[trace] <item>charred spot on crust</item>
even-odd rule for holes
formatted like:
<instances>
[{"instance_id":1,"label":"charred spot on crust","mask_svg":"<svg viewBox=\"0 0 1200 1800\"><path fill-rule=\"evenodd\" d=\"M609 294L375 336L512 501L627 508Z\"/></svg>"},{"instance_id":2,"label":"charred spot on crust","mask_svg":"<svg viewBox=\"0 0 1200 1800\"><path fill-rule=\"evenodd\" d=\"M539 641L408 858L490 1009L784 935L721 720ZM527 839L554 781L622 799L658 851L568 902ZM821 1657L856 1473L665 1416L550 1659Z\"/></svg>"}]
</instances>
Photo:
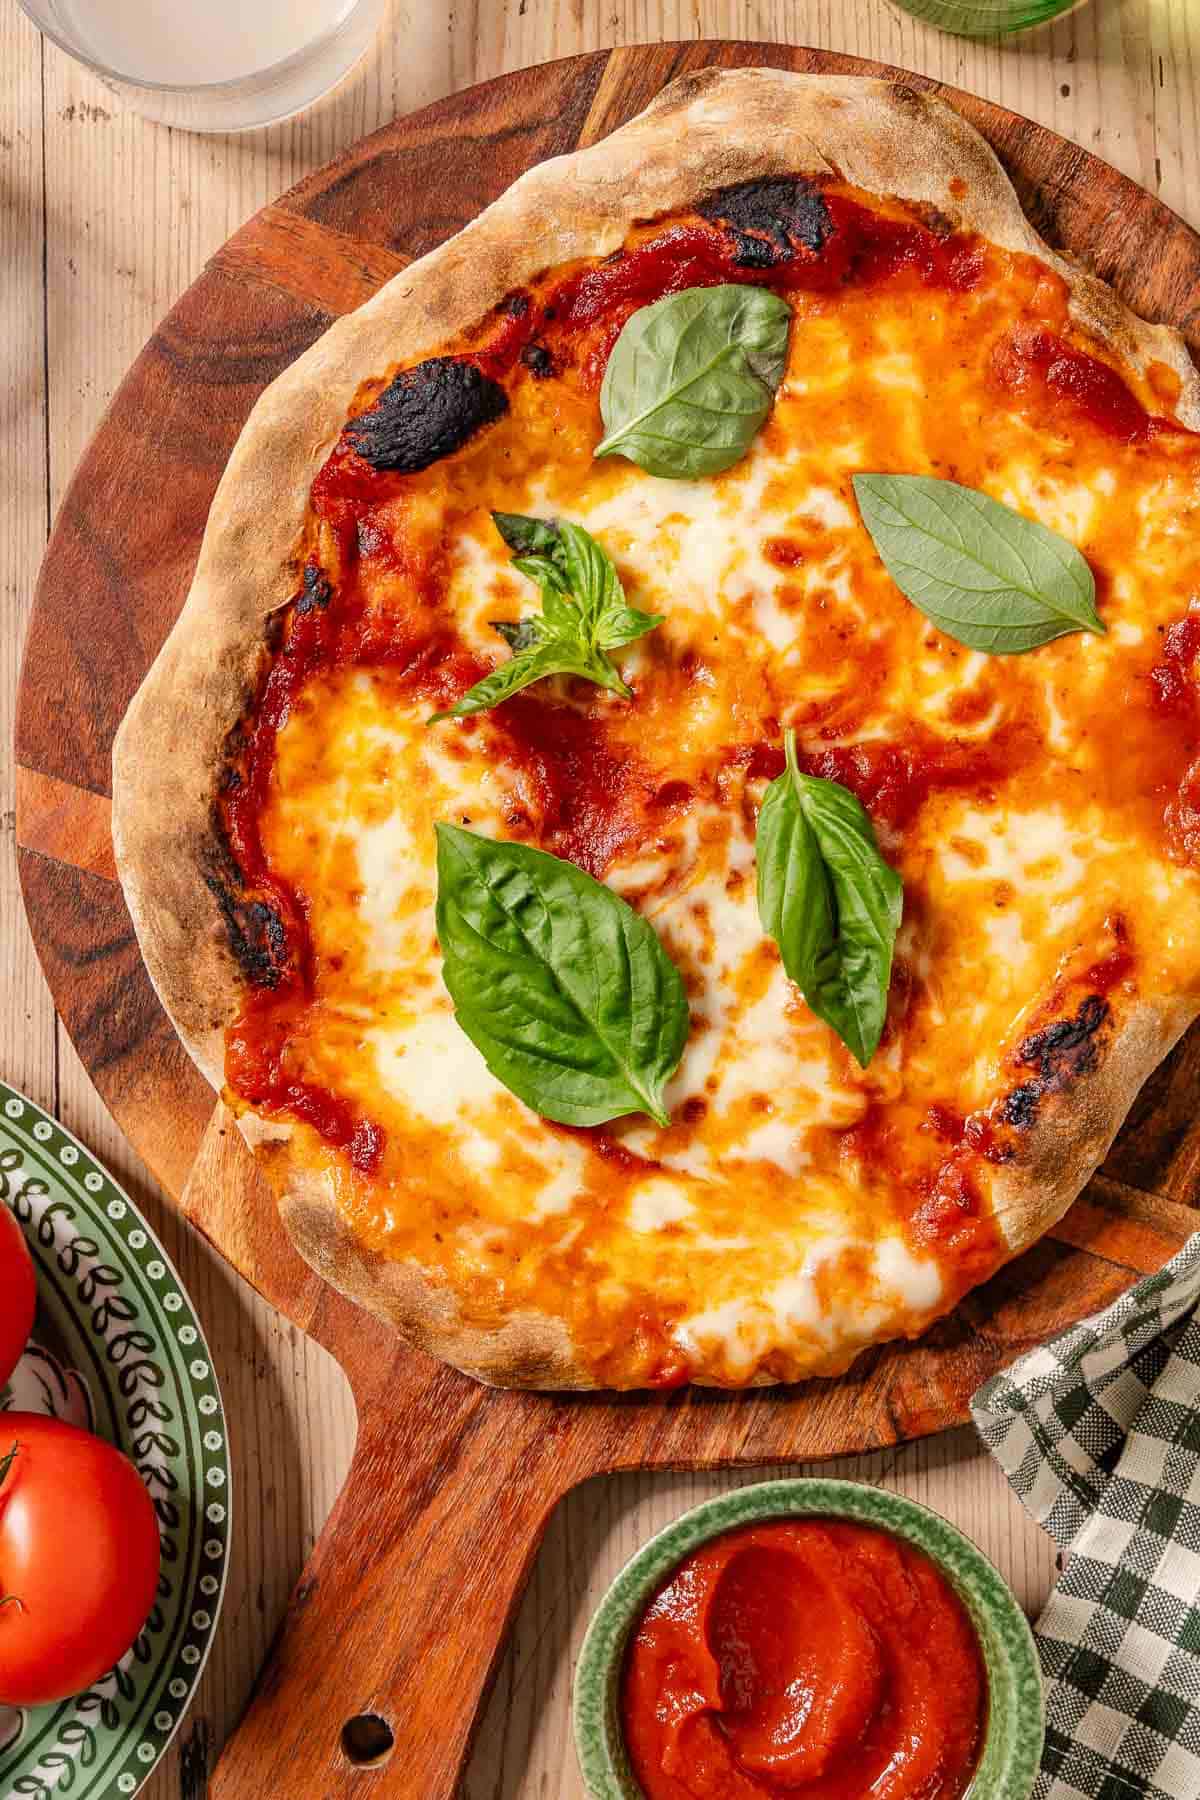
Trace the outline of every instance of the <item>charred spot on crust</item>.
<instances>
[{"instance_id":1,"label":"charred spot on crust","mask_svg":"<svg viewBox=\"0 0 1200 1800\"><path fill-rule=\"evenodd\" d=\"M769 269L785 258L786 252L781 253L775 242L738 231L735 235L737 248L733 260L736 267L747 269Z\"/></svg>"},{"instance_id":2,"label":"charred spot on crust","mask_svg":"<svg viewBox=\"0 0 1200 1800\"><path fill-rule=\"evenodd\" d=\"M913 209L920 221L931 234L940 240L944 240L953 235L956 229L955 222L941 209L931 204L917 203Z\"/></svg>"},{"instance_id":3,"label":"charred spot on crust","mask_svg":"<svg viewBox=\"0 0 1200 1800\"><path fill-rule=\"evenodd\" d=\"M247 982L258 987L274 988L279 984L286 967L287 945L285 928L277 913L265 902L242 898L217 874L210 871L204 873L204 879L217 904L224 922L231 952Z\"/></svg>"},{"instance_id":4,"label":"charred spot on crust","mask_svg":"<svg viewBox=\"0 0 1200 1800\"><path fill-rule=\"evenodd\" d=\"M304 569L302 590L296 601L296 613L302 616L316 609L324 609L329 605L333 592L332 585L316 563L309 560Z\"/></svg>"},{"instance_id":5,"label":"charred spot on crust","mask_svg":"<svg viewBox=\"0 0 1200 1800\"><path fill-rule=\"evenodd\" d=\"M1099 995L1092 995L1085 999L1074 1018L1057 1021L1028 1037L1020 1046L1019 1058L1023 1065L1035 1067L1041 1080L1064 1079L1072 1075L1090 1072L1097 1064L1096 1034L1108 1018L1110 1010L1107 1002Z\"/></svg>"},{"instance_id":6,"label":"charred spot on crust","mask_svg":"<svg viewBox=\"0 0 1200 1800\"><path fill-rule=\"evenodd\" d=\"M524 347L520 353L520 359L523 365L528 368L536 379L544 379L554 375L554 365L551 353L543 344L532 342Z\"/></svg>"},{"instance_id":7,"label":"charred spot on crust","mask_svg":"<svg viewBox=\"0 0 1200 1800\"><path fill-rule=\"evenodd\" d=\"M1003 1122L1020 1130L1027 1129L1035 1122L1042 1091L1039 1082L1025 1083L1010 1092L1004 1103L1001 1115Z\"/></svg>"},{"instance_id":8,"label":"charred spot on crust","mask_svg":"<svg viewBox=\"0 0 1200 1800\"><path fill-rule=\"evenodd\" d=\"M231 952L248 984L274 989L287 972L289 955L287 932L283 921L271 904L245 895L243 874L231 850L219 818L213 818L214 833L200 874L218 906ZM240 786L241 776L228 763L226 787Z\"/></svg>"},{"instance_id":9,"label":"charred spot on crust","mask_svg":"<svg viewBox=\"0 0 1200 1800\"><path fill-rule=\"evenodd\" d=\"M508 411L507 393L473 363L437 356L400 373L381 394L374 406L347 425L345 435L352 448L375 469L414 474L462 447L476 432Z\"/></svg>"},{"instance_id":10,"label":"charred spot on crust","mask_svg":"<svg viewBox=\"0 0 1200 1800\"><path fill-rule=\"evenodd\" d=\"M814 184L799 177L778 177L750 181L724 189L700 203L700 215L730 232L736 245L735 264L749 268L768 268L791 257L799 247L818 254L833 231L833 223L822 194Z\"/></svg>"},{"instance_id":11,"label":"charred spot on crust","mask_svg":"<svg viewBox=\"0 0 1200 1800\"><path fill-rule=\"evenodd\" d=\"M1060 1020L1032 1034L1023 1041L1017 1053L1017 1062L1036 1071L1034 1077L1011 1091L1005 1101L1001 1115L1004 1122L1018 1129L1027 1129L1035 1123L1042 1099L1047 1095L1063 1090L1070 1082L1095 1070L1099 1061L1098 1035L1110 1018L1111 1007L1101 995L1092 994L1084 1000L1074 1018Z\"/></svg>"},{"instance_id":12,"label":"charred spot on crust","mask_svg":"<svg viewBox=\"0 0 1200 1800\"><path fill-rule=\"evenodd\" d=\"M508 316L515 319L521 319L528 314L531 302L528 295L520 292L516 292L508 295L502 303L502 310Z\"/></svg>"}]
</instances>

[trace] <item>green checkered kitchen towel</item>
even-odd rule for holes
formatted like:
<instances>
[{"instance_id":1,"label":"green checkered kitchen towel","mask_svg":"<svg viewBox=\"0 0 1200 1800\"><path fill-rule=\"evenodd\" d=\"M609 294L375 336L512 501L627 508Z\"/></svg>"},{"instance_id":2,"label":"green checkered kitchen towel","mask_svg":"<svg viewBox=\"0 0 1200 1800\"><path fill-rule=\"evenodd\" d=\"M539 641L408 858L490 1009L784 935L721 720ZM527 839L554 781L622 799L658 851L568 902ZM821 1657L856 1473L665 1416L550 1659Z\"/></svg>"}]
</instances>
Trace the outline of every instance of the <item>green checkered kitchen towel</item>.
<instances>
[{"instance_id":1,"label":"green checkered kitchen towel","mask_svg":"<svg viewBox=\"0 0 1200 1800\"><path fill-rule=\"evenodd\" d=\"M1046 1684L1047 1739L1034 1800L1200 1800L1200 1315L1200 1239L1197 1234L1159 1274L1137 1285L1104 1312L1033 1352L980 1388L971 1401L975 1423L1026 1507L1068 1554L1065 1568L1035 1628Z\"/></svg>"}]
</instances>

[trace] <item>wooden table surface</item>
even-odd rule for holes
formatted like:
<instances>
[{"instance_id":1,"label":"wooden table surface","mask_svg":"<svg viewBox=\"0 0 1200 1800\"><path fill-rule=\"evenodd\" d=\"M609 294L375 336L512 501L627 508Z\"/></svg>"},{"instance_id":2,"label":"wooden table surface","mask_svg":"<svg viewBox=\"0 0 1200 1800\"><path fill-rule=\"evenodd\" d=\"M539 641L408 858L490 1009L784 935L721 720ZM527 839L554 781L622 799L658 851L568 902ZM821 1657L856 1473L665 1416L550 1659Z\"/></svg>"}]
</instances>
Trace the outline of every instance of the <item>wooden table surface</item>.
<instances>
[{"instance_id":1,"label":"wooden table surface","mask_svg":"<svg viewBox=\"0 0 1200 1800\"><path fill-rule=\"evenodd\" d=\"M58 1114L124 1179L179 1263L209 1334L225 1395L237 1475L236 1552L223 1619L199 1697L179 1737L144 1792L149 1800L202 1800L206 1765L237 1718L296 1575L338 1491L355 1435L354 1411L341 1371L246 1288L178 1221L104 1111L57 1021L24 924L13 855L11 712L19 652L38 562L66 481L113 390L154 324L199 272L205 260L253 211L362 134L451 90L547 58L629 42L707 35L789 41L857 53L926 72L1026 113L1100 154L1200 227L1200 7L1195 0L1094 0L1048 29L1002 44L950 39L912 21L883 0L456 0L397 0L374 50L331 98L300 121L237 137L194 137L140 121L97 81L39 37L12 0L0 0L0 358L4 358L0 510L0 1075ZM464 1791L469 1800L576 1800L583 1794L569 1741L568 1700L572 1659L591 1608L616 1568L646 1536L681 1510L747 1476L628 1476L585 1484L556 1513L483 1720ZM1034 1612L1054 1576L1053 1545L1027 1520L992 1462L964 1430L897 1452L835 1464L832 1471L897 1488L943 1511L983 1547Z\"/></svg>"}]
</instances>

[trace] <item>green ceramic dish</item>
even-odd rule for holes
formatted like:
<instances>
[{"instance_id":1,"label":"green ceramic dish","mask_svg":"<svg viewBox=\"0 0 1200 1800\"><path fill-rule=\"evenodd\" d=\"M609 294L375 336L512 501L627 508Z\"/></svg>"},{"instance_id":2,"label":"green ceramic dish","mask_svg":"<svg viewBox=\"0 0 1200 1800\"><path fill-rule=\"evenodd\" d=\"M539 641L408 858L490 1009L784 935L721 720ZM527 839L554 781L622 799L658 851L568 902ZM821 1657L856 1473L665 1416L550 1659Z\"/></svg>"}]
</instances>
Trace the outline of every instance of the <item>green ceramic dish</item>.
<instances>
[{"instance_id":1,"label":"green ceramic dish","mask_svg":"<svg viewBox=\"0 0 1200 1800\"><path fill-rule=\"evenodd\" d=\"M135 1645L116 1667L86 1692L55 1706L19 1710L0 1705L0 1800L131 1800L147 1780L185 1715L210 1647L224 1592L230 1533L230 1468L223 1410L211 1356L183 1285L155 1236L132 1202L81 1143L26 1097L0 1082L0 1206L11 1208L35 1261L39 1299L33 1337L7 1388L0 1388L0 1448L7 1410L42 1412L95 1431L126 1452L146 1481L159 1519L162 1559L157 1601ZM62 1544L64 1582L70 1579L71 1545Z\"/></svg>"},{"instance_id":2,"label":"green ceramic dish","mask_svg":"<svg viewBox=\"0 0 1200 1800\"><path fill-rule=\"evenodd\" d=\"M886 1530L912 1543L938 1564L966 1606L983 1650L989 1687L989 1714L983 1751L966 1800L1028 1800L1039 1767L1044 1733L1042 1686L1033 1635L1015 1598L990 1562L963 1534L934 1512L894 1493L847 1481L815 1478L775 1481L738 1489L696 1507L659 1533L625 1565L603 1599L586 1634L576 1670L573 1709L576 1744L585 1784L593 1800L644 1800L625 1755L618 1714L618 1688L627 1639L647 1602L677 1564L707 1540L736 1527L791 1516L843 1517Z\"/></svg>"}]
</instances>

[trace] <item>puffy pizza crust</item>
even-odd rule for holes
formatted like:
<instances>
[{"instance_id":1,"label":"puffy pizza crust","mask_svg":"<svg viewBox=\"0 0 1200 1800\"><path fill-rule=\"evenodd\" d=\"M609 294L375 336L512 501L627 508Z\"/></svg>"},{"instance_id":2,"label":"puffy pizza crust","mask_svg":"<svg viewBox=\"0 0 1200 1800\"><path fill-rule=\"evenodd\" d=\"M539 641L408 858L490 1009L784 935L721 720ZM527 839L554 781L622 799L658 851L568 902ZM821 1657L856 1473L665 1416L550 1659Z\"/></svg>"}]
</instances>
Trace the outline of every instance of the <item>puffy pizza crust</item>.
<instances>
[{"instance_id":1,"label":"puffy pizza crust","mask_svg":"<svg viewBox=\"0 0 1200 1800\"><path fill-rule=\"evenodd\" d=\"M224 1029L237 1012L243 979L229 952L221 915L203 876L212 854L212 814L229 734L256 694L268 619L299 589L300 544L311 485L338 437L362 381L392 366L399 345L409 361L428 355L546 267L616 250L634 220L678 209L721 187L769 175L835 173L864 190L925 205L1007 249L1036 255L1069 283L1072 316L1137 373L1164 363L1179 377L1178 421L1200 431L1200 378L1178 333L1134 318L1106 286L1049 250L1030 225L1001 166L982 138L943 102L910 87L873 80L749 69L701 72L676 80L644 113L601 143L533 168L461 233L396 277L364 306L337 322L262 395L236 444L213 504L192 587L176 624L130 707L114 745L113 835L120 876L149 974L189 1053L215 1089L223 1087ZM289 1155L292 1127L246 1114L238 1121L278 1192L283 1219L302 1256L335 1287L395 1324L412 1342L487 1382L539 1388L592 1386L561 1322L530 1312L489 1331L466 1328L451 1296L411 1265L386 1261L362 1249L340 1212L331 1181ZM1103 1158L1140 1086L1195 1016L1195 1007L1149 999L1097 1046L1098 1055L1043 1105L1017 1159L994 1174L992 1200L1011 1254L1038 1238L1061 1216ZM811 1373L838 1374L863 1346L854 1344Z\"/></svg>"}]
</instances>

